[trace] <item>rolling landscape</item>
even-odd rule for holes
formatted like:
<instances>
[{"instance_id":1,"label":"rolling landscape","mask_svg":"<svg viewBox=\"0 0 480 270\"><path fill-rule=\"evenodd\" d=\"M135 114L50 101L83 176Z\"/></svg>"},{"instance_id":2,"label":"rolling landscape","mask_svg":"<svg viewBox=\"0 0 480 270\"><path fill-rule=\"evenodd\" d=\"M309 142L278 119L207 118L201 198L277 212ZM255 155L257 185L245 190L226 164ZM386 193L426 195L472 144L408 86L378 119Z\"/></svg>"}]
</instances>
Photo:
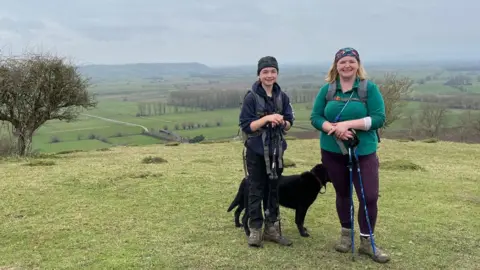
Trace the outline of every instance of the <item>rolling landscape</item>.
<instances>
[{"instance_id":1,"label":"rolling landscape","mask_svg":"<svg viewBox=\"0 0 480 270\"><path fill-rule=\"evenodd\" d=\"M198 63L161 64L103 65L81 66L78 71L91 80L90 92L94 93L98 103L96 108L82 111L78 118L71 122L49 120L34 133L32 148L34 152L48 153L77 150L90 150L120 146L160 144L174 140L188 142L195 138L206 141L236 139L238 132L238 119L242 98L255 79L253 67L212 68ZM410 93L402 99L403 106L394 110L398 117L384 130L382 137L400 139L438 139L465 142L479 142L480 126L480 72L478 63L440 63L427 65L421 63L410 66L401 65L397 67L377 65L367 68L369 76L374 80L382 79L388 74L394 74L397 79L406 78L411 80ZM296 122L289 135L297 138L308 139L318 138L318 133L310 124L309 118L313 101L324 81L324 77L328 66L299 66L286 66L280 74L279 83L289 96L295 111ZM2 131L5 137L9 135L9 124L4 122ZM441 113L437 116L421 117L428 113ZM428 109L421 105L432 105Z\"/></svg>"}]
</instances>

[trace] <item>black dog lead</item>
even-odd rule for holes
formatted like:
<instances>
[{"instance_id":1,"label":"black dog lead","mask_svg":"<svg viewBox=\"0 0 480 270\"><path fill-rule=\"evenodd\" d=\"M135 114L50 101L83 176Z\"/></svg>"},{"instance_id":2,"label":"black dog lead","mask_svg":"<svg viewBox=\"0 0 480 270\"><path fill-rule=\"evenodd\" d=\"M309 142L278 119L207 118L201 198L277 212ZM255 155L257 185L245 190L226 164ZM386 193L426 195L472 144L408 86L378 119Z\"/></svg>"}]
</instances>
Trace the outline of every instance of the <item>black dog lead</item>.
<instances>
[{"instance_id":1,"label":"black dog lead","mask_svg":"<svg viewBox=\"0 0 480 270\"><path fill-rule=\"evenodd\" d=\"M278 181L278 177L276 169L277 153L277 147L279 147L282 142L278 139L281 137L280 131L281 133L280 126L275 127L269 126L271 132L270 133L270 144L273 149L273 153L271 165L271 169L269 173L270 184L269 186L267 204L267 208L265 212L266 219L269 219L270 213L271 194L272 184ZM281 227L279 207L279 200L277 197L277 202L275 206L277 214L277 219L274 224L278 221L279 234L282 235L281 231ZM282 164L280 160L279 160L280 167ZM267 165L268 168L268 164Z\"/></svg>"}]
</instances>

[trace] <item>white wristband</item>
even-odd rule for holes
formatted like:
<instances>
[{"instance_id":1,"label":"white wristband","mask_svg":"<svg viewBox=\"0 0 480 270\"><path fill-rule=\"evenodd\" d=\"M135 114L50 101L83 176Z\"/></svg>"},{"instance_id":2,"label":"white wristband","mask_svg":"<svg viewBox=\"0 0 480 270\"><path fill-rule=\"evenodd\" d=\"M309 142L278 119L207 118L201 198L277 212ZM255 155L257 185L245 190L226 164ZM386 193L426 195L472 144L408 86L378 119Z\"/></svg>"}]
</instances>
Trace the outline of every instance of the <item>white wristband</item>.
<instances>
[{"instance_id":1,"label":"white wristband","mask_svg":"<svg viewBox=\"0 0 480 270\"><path fill-rule=\"evenodd\" d=\"M371 117L367 117L363 118L364 122L364 124L365 130L369 130L371 127Z\"/></svg>"}]
</instances>

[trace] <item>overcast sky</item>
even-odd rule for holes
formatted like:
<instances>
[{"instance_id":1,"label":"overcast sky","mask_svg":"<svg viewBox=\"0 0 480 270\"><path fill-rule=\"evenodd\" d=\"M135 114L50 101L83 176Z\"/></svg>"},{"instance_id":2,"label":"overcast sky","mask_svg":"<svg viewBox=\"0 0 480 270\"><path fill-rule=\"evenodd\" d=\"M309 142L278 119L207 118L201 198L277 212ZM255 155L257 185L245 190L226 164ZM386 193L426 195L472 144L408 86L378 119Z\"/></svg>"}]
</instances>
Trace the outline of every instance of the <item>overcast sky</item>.
<instances>
[{"instance_id":1,"label":"overcast sky","mask_svg":"<svg viewBox=\"0 0 480 270\"><path fill-rule=\"evenodd\" d=\"M108 64L142 62L199 62L211 65L255 64L260 56L275 55L280 63L301 63L330 62L337 49L346 46L356 47L364 61L453 58L480 58L479 48L480 40L480 0L374 0L356 1L352 0L332 1L308 0L242 0L136 0L87 0L77 1L55 0L0 0L0 47L4 54L17 53L27 48L50 51L73 58L76 62Z\"/></svg>"}]
</instances>

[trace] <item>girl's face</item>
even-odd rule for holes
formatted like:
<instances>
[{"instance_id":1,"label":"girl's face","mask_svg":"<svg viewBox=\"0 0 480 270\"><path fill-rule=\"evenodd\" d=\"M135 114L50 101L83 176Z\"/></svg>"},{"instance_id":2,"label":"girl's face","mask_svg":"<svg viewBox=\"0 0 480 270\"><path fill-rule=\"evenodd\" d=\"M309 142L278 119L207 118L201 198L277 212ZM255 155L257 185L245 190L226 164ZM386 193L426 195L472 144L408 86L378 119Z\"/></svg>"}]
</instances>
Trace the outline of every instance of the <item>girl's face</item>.
<instances>
[{"instance_id":1,"label":"girl's face","mask_svg":"<svg viewBox=\"0 0 480 270\"><path fill-rule=\"evenodd\" d=\"M266 67L268 68L264 68L260 71L259 78L261 83L266 86L271 86L276 82L278 74L276 68L270 67Z\"/></svg>"}]
</instances>

